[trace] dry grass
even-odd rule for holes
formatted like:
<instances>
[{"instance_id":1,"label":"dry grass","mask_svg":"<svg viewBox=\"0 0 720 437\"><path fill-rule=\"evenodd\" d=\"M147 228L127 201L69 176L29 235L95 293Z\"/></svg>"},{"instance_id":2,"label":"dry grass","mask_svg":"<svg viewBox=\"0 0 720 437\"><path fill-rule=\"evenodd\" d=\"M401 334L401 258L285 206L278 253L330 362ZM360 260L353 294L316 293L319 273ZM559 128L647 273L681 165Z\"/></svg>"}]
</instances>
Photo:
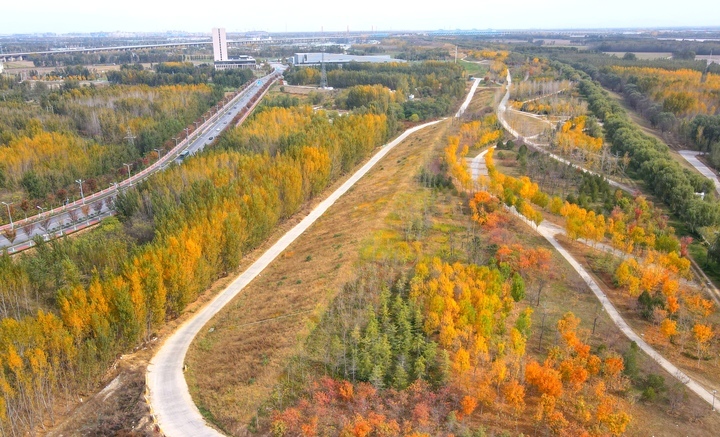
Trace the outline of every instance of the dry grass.
<instances>
[{"instance_id":1,"label":"dry grass","mask_svg":"<svg viewBox=\"0 0 720 437\"><path fill-rule=\"evenodd\" d=\"M630 53L634 53L637 59L644 60L667 59L672 58L672 52L629 52ZM605 53L616 57L621 58L628 52L604 52Z\"/></svg>"},{"instance_id":2,"label":"dry grass","mask_svg":"<svg viewBox=\"0 0 720 437\"><path fill-rule=\"evenodd\" d=\"M505 113L505 117L510 126L514 129L521 135L524 137L531 137L540 134L546 130L552 128L552 125L538 117L535 117L518 111L508 110Z\"/></svg>"},{"instance_id":3,"label":"dry grass","mask_svg":"<svg viewBox=\"0 0 720 437\"><path fill-rule=\"evenodd\" d=\"M208 328L196 338L188 354L189 370L186 374L194 399L204 412L224 429L233 434L240 434L261 403L269 396L281 375L287 361L298 349L318 319L323 309L344 283L352 277L363 243L367 237L384 226L384 218L393 210L393 196L408 191L414 182L419 166L444 143L442 137L449 123L445 122L427 129L411 137L392 151L362 180L342 198L234 301L208 324Z\"/></svg>"},{"instance_id":4,"label":"dry grass","mask_svg":"<svg viewBox=\"0 0 720 437\"><path fill-rule=\"evenodd\" d=\"M497 87L482 87L478 86L476 92L467 108L463 118L478 118L492 112L493 110L492 106L496 99L498 99L501 93L501 88Z\"/></svg>"},{"instance_id":5,"label":"dry grass","mask_svg":"<svg viewBox=\"0 0 720 437\"><path fill-rule=\"evenodd\" d=\"M322 89L318 87L304 86L298 86L290 85L284 84L286 85L282 85L284 92L289 94L293 94L306 95L312 92L316 92L328 94L336 94L336 90L330 90Z\"/></svg>"}]
</instances>

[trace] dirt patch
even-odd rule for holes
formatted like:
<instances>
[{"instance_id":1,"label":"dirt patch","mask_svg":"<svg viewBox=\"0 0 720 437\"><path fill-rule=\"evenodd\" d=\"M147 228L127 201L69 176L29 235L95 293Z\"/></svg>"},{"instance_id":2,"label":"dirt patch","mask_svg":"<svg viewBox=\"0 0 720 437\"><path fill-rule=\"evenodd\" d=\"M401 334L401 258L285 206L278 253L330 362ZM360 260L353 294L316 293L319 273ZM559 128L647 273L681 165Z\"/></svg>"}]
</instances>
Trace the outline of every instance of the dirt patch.
<instances>
[{"instance_id":1,"label":"dirt patch","mask_svg":"<svg viewBox=\"0 0 720 437\"><path fill-rule=\"evenodd\" d=\"M148 361L151 356L152 347L143 347L137 354L121 356L108 372L109 383L100 391L88 397L79 394L77 399L65 399L64 401L75 402L75 407L60 420L44 434L49 437L74 436L100 436L108 435L157 436L161 435L150 414L150 409L145 400L145 373Z\"/></svg>"},{"instance_id":2,"label":"dirt patch","mask_svg":"<svg viewBox=\"0 0 720 437\"><path fill-rule=\"evenodd\" d=\"M299 86L283 84L283 92L290 94L306 95L312 92L317 92L321 93L332 94L334 90L323 89L318 87L303 86Z\"/></svg>"}]
</instances>

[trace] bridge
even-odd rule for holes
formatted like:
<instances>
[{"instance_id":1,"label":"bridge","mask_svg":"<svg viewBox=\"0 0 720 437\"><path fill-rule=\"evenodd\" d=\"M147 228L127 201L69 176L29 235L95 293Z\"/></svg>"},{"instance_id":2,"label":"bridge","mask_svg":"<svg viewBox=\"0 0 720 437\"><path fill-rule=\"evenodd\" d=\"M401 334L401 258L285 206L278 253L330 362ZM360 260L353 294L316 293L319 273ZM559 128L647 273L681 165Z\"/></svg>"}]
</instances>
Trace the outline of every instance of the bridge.
<instances>
[{"instance_id":1,"label":"bridge","mask_svg":"<svg viewBox=\"0 0 720 437\"><path fill-rule=\"evenodd\" d=\"M9 62L23 59L32 55L41 55L83 53L83 54L96 52L119 51L128 51L154 48L199 46L212 45L212 40L205 41L181 42L149 44L99 47L85 48L87 47L65 48L53 50L20 52L12 53L0 53L0 62ZM228 40L228 44L234 44L238 46L261 45L282 45L287 44L292 45L314 43L324 43L356 37L367 34L352 33L341 35L323 36L283 37L251 38Z\"/></svg>"}]
</instances>

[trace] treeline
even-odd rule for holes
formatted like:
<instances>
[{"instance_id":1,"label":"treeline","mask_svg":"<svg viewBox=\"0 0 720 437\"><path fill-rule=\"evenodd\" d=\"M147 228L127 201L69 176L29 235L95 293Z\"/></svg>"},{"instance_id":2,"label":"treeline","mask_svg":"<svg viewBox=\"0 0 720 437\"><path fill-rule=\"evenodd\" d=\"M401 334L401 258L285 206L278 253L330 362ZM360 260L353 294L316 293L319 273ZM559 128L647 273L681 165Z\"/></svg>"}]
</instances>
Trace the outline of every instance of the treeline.
<instances>
[{"instance_id":1,"label":"treeline","mask_svg":"<svg viewBox=\"0 0 720 437\"><path fill-rule=\"evenodd\" d=\"M264 240L279 221L295 212L303 202L320 192L333 178L356 164L386 139L386 116L377 114L349 115L332 120L307 108L270 108L223 140L224 148L186 161L183 166L172 167L140 185L117 196L115 202L122 225L105 224L101 233L90 233L72 240L46 243L39 239L37 251L11 259L6 255L0 258L0 288L5 316L0 324L0 376L3 382L0 427L4 433L28 432L49 417L60 390L67 392L94 385L115 356L147 338L168 319L178 316L213 280L236 268L243 254ZM275 153L249 151L238 139L252 137L274 147ZM296 120L290 127L284 121Z\"/></svg>"},{"instance_id":2,"label":"treeline","mask_svg":"<svg viewBox=\"0 0 720 437\"><path fill-rule=\"evenodd\" d=\"M141 64L124 64L119 71L110 71L106 73L109 82L119 84L142 84L154 86L177 84L203 84L211 81L218 86L238 88L254 78L253 70L246 69L215 70L213 66L205 64L196 66L188 62L169 62L156 64L153 71L144 69Z\"/></svg>"},{"instance_id":3,"label":"treeline","mask_svg":"<svg viewBox=\"0 0 720 437\"><path fill-rule=\"evenodd\" d=\"M579 50L573 47L548 47L524 45L517 45L512 55L521 56L542 56L570 64L576 68L581 69L594 78L600 69L617 65L627 67L652 68L659 68L672 71L676 70L687 69L702 72L706 71L720 75L720 64L714 63L709 65L703 60L662 59L642 59L630 57L619 58L615 56L596 51L586 50Z\"/></svg>"},{"instance_id":4,"label":"treeline","mask_svg":"<svg viewBox=\"0 0 720 437\"><path fill-rule=\"evenodd\" d=\"M327 73L328 85L337 88L348 88L360 85L382 85L401 94L402 98L396 98L403 108L402 113L404 118L410 118L414 113L421 119L433 118L448 112L456 99L462 96L465 90L464 71L460 65L442 62L427 62L410 64L400 63L374 64L351 62L340 69L330 68ZM320 84L320 72L314 67L294 67L285 72L285 78L289 83L303 85ZM411 95L415 96L413 100L401 101Z\"/></svg>"},{"instance_id":5,"label":"treeline","mask_svg":"<svg viewBox=\"0 0 720 437\"><path fill-rule=\"evenodd\" d=\"M554 50L547 53L553 58L568 63L576 69L584 72L605 87L621 93L629 105L664 133L669 134L701 151L708 153L711 165L720 166L720 118L716 113L720 107L717 96L720 85L720 64L708 64L703 61L654 60L624 60L597 53L582 53Z\"/></svg>"},{"instance_id":6,"label":"treeline","mask_svg":"<svg viewBox=\"0 0 720 437\"><path fill-rule=\"evenodd\" d=\"M713 41L706 41L702 42L650 39L644 38L642 39L630 39L612 40L590 41L589 44L593 48L602 52L668 52L673 53L673 56L682 59L694 59L695 55L709 55L713 53L720 53L720 43Z\"/></svg>"},{"instance_id":7,"label":"treeline","mask_svg":"<svg viewBox=\"0 0 720 437\"><path fill-rule=\"evenodd\" d=\"M606 87L621 92L628 104L660 130L674 135L683 141L692 145L698 150L708 153L711 163L716 167L720 165L720 122L718 92L720 88L720 76L712 73L703 74L684 70L673 71L640 69L626 70L614 68L600 70L597 79Z\"/></svg>"},{"instance_id":8,"label":"treeline","mask_svg":"<svg viewBox=\"0 0 720 437\"><path fill-rule=\"evenodd\" d=\"M667 145L643 133L629 118L624 109L605 92L602 87L585 74L566 64L555 62L555 67L561 70L570 80L579 79L579 90L587 100L590 109L598 119L602 121L605 132L605 139L612 144L611 150L621 155L627 154L630 158L628 171L643 180L649 190L663 200L673 212L694 230L717 223L720 219L720 206L713 197L714 187L710 180L687 169L682 168L670 155ZM704 199L696 194L701 192L707 193Z\"/></svg>"},{"instance_id":9,"label":"treeline","mask_svg":"<svg viewBox=\"0 0 720 437\"><path fill-rule=\"evenodd\" d=\"M174 62L180 62L182 59L182 54L177 54L176 47L170 50L166 49L155 48L153 49L144 49L129 51L116 51L84 53L65 53L34 55L28 55L27 60L32 61L35 67L59 67L75 65L120 64L143 63Z\"/></svg>"}]
</instances>

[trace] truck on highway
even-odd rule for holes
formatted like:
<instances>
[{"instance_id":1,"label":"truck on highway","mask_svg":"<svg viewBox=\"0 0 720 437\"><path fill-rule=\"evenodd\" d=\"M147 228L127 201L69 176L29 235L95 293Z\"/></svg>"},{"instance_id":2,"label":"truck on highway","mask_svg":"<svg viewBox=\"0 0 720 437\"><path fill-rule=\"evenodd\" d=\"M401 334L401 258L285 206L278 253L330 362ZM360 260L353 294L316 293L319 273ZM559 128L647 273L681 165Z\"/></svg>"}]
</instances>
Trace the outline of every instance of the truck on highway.
<instances>
[{"instance_id":1,"label":"truck on highway","mask_svg":"<svg viewBox=\"0 0 720 437\"><path fill-rule=\"evenodd\" d=\"M185 159L188 155L189 154L189 150L185 150L179 154L179 158L181 159Z\"/></svg>"}]
</instances>

